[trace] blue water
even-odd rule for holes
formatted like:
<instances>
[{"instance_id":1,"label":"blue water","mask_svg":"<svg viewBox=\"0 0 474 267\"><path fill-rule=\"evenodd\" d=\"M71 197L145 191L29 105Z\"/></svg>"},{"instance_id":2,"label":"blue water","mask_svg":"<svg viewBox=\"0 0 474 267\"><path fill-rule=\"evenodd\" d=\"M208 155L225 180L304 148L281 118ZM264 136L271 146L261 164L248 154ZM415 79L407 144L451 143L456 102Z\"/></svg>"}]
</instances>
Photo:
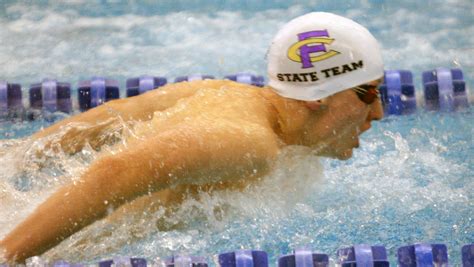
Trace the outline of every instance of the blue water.
<instances>
[{"instance_id":1,"label":"blue water","mask_svg":"<svg viewBox=\"0 0 474 267\"><path fill-rule=\"evenodd\" d=\"M391 262L398 246L421 241L447 243L452 264L458 264L460 245L474 242L474 112L472 108L456 113L419 112L408 116L386 118L362 136L361 146L350 161L320 160L301 148L295 148L286 154L277 170L266 178L266 183L249 188L245 193L224 192L210 196L203 194L199 200L190 200L172 215L164 217L160 210L137 212L98 222L75 235L43 256L48 259L61 258L77 261L91 261L118 254L143 256L153 259L180 252L210 256L219 252L243 248L256 248L269 251L272 264L279 255L306 244L331 255L340 247L358 243L385 244L390 251ZM145 4L112 3L75 0L65 4L60 1L10 2L0 4L0 78L27 86L46 77L53 77L77 85L78 81L96 75L102 75L119 80L123 88L125 78L146 74L165 76L171 80L180 75L195 73L213 74L218 77L241 71L250 71L264 76L266 68L265 54L272 37L280 26L290 19L310 11L329 11L353 18L370 29L382 45L386 69L408 69L414 72L418 96L421 97L420 72L440 66L463 68L468 88L474 84L474 4L470 1L258 1L163 1ZM33 158L34 144L28 143L27 137L50 122L0 123L0 184L0 239L58 186L73 180L98 155L90 148L75 156L49 155L42 163ZM177 230L160 230L156 225L163 223L184 225Z\"/></svg>"}]
</instances>

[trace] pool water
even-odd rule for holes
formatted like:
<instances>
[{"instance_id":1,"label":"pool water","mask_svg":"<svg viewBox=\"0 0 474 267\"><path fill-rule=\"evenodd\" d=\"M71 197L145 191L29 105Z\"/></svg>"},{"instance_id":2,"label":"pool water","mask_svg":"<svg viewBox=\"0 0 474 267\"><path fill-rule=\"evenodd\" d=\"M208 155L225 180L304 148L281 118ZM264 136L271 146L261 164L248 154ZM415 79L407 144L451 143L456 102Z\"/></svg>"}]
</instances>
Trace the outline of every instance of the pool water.
<instances>
[{"instance_id":1,"label":"pool water","mask_svg":"<svg viewBox=\"0 0 474 267\"><path fill-rule=\"evenodd\" d=\"M202 194L199 199L189 199L170 216L158 209L117 212L77 233L43 256L48 259L63 258L72 261L89 262L115 255L134 255L153 259L167 257L175 252L207 256L210 261L216 253L243 248L255 248L267 251L273 264L280 255L305 244L333 256L338 248L358 243L385 244L389 250L392 263L398 246L416 242L445 242L448 246L451 264L459 264L461 245L474 242L474 107L454 113L425 112L422 108L413 115L387 118L373 124L373 129L361 136L361 146L351 160L345 161L318 158L305 148L291 146L279 159L277 168L260 184L250 186L244 193L222 192L212 195ZM235 1L162 1L158 4L107 3L75 0L65 4L59 1L31 3L19 2L0 3L0 79L23 84L24 88L46 77L51 77L77 85L77 81L100 75L119 80L122 86L127 78L147 74L163 76L171 81L177 76L196 73L210 74L220 77L242 71L265 75L266 67L265 54L271 39L281 25L292 18L310 11L329 11L352 18L369 28L381 43L387 69L408 69L414 72L417 95L421 97L420 72L440 66L463 68L467 86L472 89L474 73L474 5L469 1L436 1L413 3L409 1L263 1L259 3ZM33 156L37 145L27 137L51 122L38 120L33 122L0 122L0 212L0 239L57 188L66 183L73 182L98 154L89 147L74 156L51 153L40 159Z\"/></svg>"}]
</instances>

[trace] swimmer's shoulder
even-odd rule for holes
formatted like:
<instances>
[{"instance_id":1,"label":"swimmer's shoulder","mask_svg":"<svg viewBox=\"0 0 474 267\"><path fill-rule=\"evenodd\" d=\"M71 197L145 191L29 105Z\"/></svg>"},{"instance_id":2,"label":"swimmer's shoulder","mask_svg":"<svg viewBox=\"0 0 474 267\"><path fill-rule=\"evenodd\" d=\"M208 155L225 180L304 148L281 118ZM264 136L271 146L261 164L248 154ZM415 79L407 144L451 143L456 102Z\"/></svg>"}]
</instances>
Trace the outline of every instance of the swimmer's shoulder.
<instances>
[{"instance_id":1,"label":"swimmer's shoulder","mask_svg":"<svg viewBox=\"0 0 474 267\"><path fill-rule=\"evenodd\" d=\"M203 80L193 81L187 82L187 81L176 83L169 84L156 90L151 91L149 92L162 93L171 93L175 92L183 94L193 94L197 91L204 89L229 90L244 90L242 91L251 90L251 91L259 89L258 87L229 80Z\"/></svg>"},{"instance_id":2,"label":"swimmer's shoulder","mask_svg":"<svg viewBox=\"0 0 474 267\"><path fill-rule=\"evenodd\" d=\"M255 95L261 88L228 80L198 80L200 81L182 82L169 84L154 90L149 91L144 94L139 96L142 102L154 103L154 105L159 105L164 104L164 106L169 107L178 101L187 98L195 96L199 92L209 95L218 94L223 98L234 94L234 97L244 96L245 94L250 95Z\"/></svg>"},{"instance_id":3,"label":"swimmer's shoulder","mask_svg":"<svg viewBox=\"0 0 474 267\"><path fill-rule=\"evenodd\" d=\"M129 103L130 109L134 109L131 112L143 114L148 114L147 117L151 118L154 112L168 110L175 107L182 112L192 115L194 113L208 113L217 114L221 117L226 114L232 114L232 110L238 110L240 114L242 109L250 111L254 109L260 109L266 105L258 93L263 89L258 87L227 80L203 80L199 81L184 82L169 84L155 90L148 91L147 93L134 97L133 103ZM261 114L261 111L255 111L254 114ZM179 102L179 108L176 106ZM230 111L226 113L225 110Z\"/></svg>"}]
</instances>

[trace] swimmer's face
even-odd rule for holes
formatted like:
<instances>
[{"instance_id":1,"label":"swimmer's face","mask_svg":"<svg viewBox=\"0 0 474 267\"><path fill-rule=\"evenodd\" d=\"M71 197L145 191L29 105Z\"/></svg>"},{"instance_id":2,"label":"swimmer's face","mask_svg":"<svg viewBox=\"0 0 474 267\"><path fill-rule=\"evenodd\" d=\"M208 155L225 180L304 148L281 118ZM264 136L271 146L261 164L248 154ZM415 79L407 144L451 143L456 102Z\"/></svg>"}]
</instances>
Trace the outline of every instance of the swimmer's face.
<instances>
[{"instance_id":1,"label":"swimmer's face","mask_svg":"<svg viewBox=\"0 0 474 267\"><path fill-rule=\"evenodd\" d=\"M317 150L319 155L341 159L349 159L352 155L353 149L359 147L359 135L368 130L371 126L371 121L383 118L383 109L379 97L373 103L369 104L364 103L357 95L354 90L349 89L331 96L321 101L326 108L314 110L309 123L306 124L303 141L304 145L309 145L313 147ZM377 80L367 83L367 85L376 87L380 84L381 80Z\"/></svg>"}]
</instances>

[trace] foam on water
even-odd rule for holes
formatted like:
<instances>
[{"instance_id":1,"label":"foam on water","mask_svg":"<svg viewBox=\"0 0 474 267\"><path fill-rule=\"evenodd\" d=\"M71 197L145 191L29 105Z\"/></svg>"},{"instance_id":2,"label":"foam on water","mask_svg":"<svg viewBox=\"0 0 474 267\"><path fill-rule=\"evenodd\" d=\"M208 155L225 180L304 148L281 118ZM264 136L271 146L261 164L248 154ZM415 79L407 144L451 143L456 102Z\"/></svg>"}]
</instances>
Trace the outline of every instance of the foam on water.
<instances>
[{"instance_id":1,"label":"foam on water","mask_svg":"<svg viewBox=\"0 0 474 267\"><path fill-rule=\"evenodd\" d=\"M290 147L280 158L276 169L259 184L250 186L243 193L227 191L210 194L202 193L198 198L191 198L171 213L155 207L118 212L84 229L44 255L46 259L62 258L79 261L99 259L116 255L140 255L150 259L161 258L177 252L206 255L238 248L259 248L268 251L274 262L276 255L289 252L292 248L308 244L319 250L332 253L341 246L359 243L385 244L394 254L396 248L403 244L422 241L447 243L452 261L456 263L460 257L458 249L462 244L471 242L474 231L474 194L473 123L473 109L456 114L419 113L410 116L391 118L374 124L374 128L364 135L353 159L344 162L326 159L322 161L325 171L310 151L301 147ZM26 140L3 140L0 156L2 197L1 212L2 236L59 186L72 181L98 155L91 148L73 157L51 154L49 158L33 161L34 157L28 156L35 146ZM18 182L19 174L23 175L24 182ZM15 152L10 151L12 147L17 147ZM63 175L57 175L59 169Z\"/></svg>"},{"instance_id":2,"label":"foam on water","mask_svg":"<svg viewBox=\"0 0 474 267\"><path fill-rule=\"evenodd\" d=\"M318 160L307 147L289 147L281 156L277 163L278 167L257 185L249 185L245 192L223 191L211 195L203 192L196 198L190 198L170 214L166 214L162 208L132 209L114 211L110 210L111 216L94 224L80 232L47 253L44 257L53 259L57 257L79 260L98 258L115 254L121 250L125 253L138 253L133 249L139 249L143 255L143 246L147 257L165 256L176 251L191 252L198 250L204 253L213 245L221 247L221 242L234 238L235 231L242 231L242 223L253 222L253 226L240 234L239 241L244 242L238 246L248 246L265 243L267 238L264 228L257 229L263 225L272 225L295 207L304 208L304 204L298 204L310 192L317 192L319 188L318 184L322 175L322 168ZM60 154L38 159L28 153L12 152L5 152L14 145L20 150L26 148L30 151L36 147L25 141L8 140L1 143L1 161L9 164L2 164L0 183L2 187L1 222L4 226L0 235L4 235L15 225L61 185L73 182L98 154L91 149L87 149L71 158ZM211 236L217 234L222 238L215 240L207 240L206 236ZM195 244L196 234L204 239ZM225 233L230 224L234 231Z\"/></svg>"},{"instance_id":3,"label":"foam on water","mask_svg":"<svg viewBox=\"0 0 474 267\"><path fill-rule=\"evenodd\" d=\"M474 141L474 108L457 114L419 113L374 123L374 128L364 135L353 159L345 162L323 159L324 175L319 160L303 148L293 147L283 155L277 168L258 185L251 186L243 193L225 192L209 195L202 193L197 199L189 199L170 215L158 208L115 213L112 217L97 222L68 239L45 255L48 260L59 257L75 261L89 261L114 255L137 255L149 258L164 257L178 251L203 255L242 248L258 248L269 251L272 263L280 253L287 253L297 246L308 244L321 251L332 253L341 246L359 243L379 243L387 245L393 255L397 246L417 241L447 242L452 263L458 263L461 244L474 242ZM472 86L474 74L474 5L469 1L447 1L417 2L407 1L347 1L340 3L333 1L277 1L273 4L245 3L248 10L236 8L241 1L226 1L221 8L208 1L198 1L185 7L182 1L162 1L156 5L113 4L109 6L89 1L75 1L28 4L16 3L0 4L0 79L28 84L49 76L74 83L94 75L103 75L121 80L146 73L170 78L198 72L220 76L241 71L250 71L265 75L265 54L272 37L279 27L291 18L310 11L330 11L353 18L369 28L381 42L387 69L402 68L413 70L417 82L422 71L439 66L460 67L464 70L468 86ZM57 188L63 184L73 182L98 154L91 147L74 156L50 153L39 159L33 156L38 145L26 139L12 139L27 136L49 123L40 121L34 123L0 124L0 138L7 139L0 142L0 239Z\"/></svg>"},{"instance_id":4,"label":"foam on water","mask_svg":"<svg viewBox=\"0 0 474 267\"><path fill-rule=\"evenodd\" d=\"M39 142L32 142L28 139L6 140L0 141L0 199L2 199L0 211L0 236L3 236L22 220L60 186L75 181L90 162L96 152L92 149L87 147L81 152L72 157L64 154L46 150L40 157L37 153L43 145Z\"/></svg>"}]
</instances>

